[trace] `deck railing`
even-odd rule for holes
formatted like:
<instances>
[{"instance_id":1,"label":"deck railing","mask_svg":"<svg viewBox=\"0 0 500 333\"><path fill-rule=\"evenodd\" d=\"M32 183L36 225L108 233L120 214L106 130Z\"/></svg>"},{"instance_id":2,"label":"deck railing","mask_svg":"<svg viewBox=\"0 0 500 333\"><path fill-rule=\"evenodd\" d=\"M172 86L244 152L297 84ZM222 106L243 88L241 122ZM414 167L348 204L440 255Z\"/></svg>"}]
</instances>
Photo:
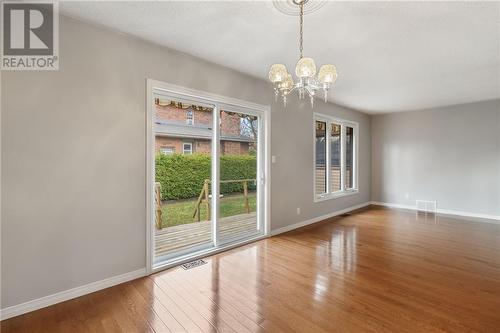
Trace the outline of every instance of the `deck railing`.
<instances>
[{"instance_id":1,"label":"deck railing","mask_svg":"<svg viewBox=\"0 0 500 333\"><path fill-rule=\"evenodd\" d=\"M157 229L162 229L162 219L161 198L161 183L159 182L155 182L155 218L155 222Z\"/></svg>"},{"instance_id":2,"label":"deck railing","mask_svg":"<svg viewBox=\"0 0 500 333\"><path fill-rule=\"evenodd\" d=\"M198 222L201 220L200 215L200 207L203 203L206 206L207 216L210 216L210 202L209 185L211 182L211 180L205 178L203 186L197 201L195 207L193 214L194 219L196 217ZM243 187L244 203L246 213L250 213L250 209L248 195L248 183L251 182L256 183L256 179L238 179L236 180L223 180L219 181L220 184L229 183L242 183Z\"/></svg>"}]
</instances>

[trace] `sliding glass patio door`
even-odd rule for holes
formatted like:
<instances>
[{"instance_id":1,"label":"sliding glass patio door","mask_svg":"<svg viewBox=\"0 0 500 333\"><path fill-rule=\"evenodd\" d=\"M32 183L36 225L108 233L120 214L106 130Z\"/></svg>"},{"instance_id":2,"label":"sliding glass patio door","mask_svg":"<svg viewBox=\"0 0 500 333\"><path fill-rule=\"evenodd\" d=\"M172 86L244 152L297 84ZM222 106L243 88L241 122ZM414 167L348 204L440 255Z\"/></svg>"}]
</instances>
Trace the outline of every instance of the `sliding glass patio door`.
<instances>
[{"instance_id":1,"label":"sliding glass patio door","mask_svg":"<svg viewBox=\"0 0 500 333\"><path fill-rule=\"evenodd\" d=\"M154 88L152 105L154 148L153 209L153 267L175 262L202 253L264 234L264 137L264 126L262 114L254 110L191 96L186 96Z\"/></svg>"},{"instance_id":2,"label":"sliding glass patio door","mask_svg":"<svg viewBox=\"0 0 500 333\"><path fill-rule=\"evenodd\" d=\"M259 200L260 181L259 163L261 162L259 142L261 117L246 110L228 108L220 110L220 124L219 185L219 207L217 223L219 240L221 244L227 243L258 234L261 230L259 212L260 205Z\"/></svg>"},{"instance_id":3,"label":"sliding glass patio door","mask_svg":"<svg viewBox=\"0 0 500 333\"><path fill-rule=\"evenodd\" d=\"M213 236L213 211L211 206L212 186L213 143L214 105L195 100L174 98L168 95L156 94L154 98L154 119L153 128L154 132L155 166L155 178L154 191L155 203L154 250L155 262L163 261L212 247L214 243Z\"/></svg>"}]
</instances>

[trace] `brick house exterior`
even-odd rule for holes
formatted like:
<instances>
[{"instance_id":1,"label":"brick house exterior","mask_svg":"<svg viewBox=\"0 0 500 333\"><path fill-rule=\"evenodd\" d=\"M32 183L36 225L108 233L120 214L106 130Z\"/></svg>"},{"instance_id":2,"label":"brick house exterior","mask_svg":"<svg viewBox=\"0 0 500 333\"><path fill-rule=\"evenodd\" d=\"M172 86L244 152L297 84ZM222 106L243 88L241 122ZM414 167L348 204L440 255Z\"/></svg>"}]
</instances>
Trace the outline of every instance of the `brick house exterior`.
<instances>
[{"instance_id":1,"label":"brick house exterior","mask_svg":"<svg viewBox=\"0 0 500 333\"><path fill-rule=\"evenodd\" d=\"M194 153L210 153L211 149L212 123L212 109L174 104L156 98L155 103L156 112L155 125L155 152L164 154L179 153L189 154ZM243 134L241 130L241 119L239 115L225 112L221 112L221 128L220 132L221 142L221 154L247 154L254 145L255 141L252 136Z\"/></svg>"}]
</instances>

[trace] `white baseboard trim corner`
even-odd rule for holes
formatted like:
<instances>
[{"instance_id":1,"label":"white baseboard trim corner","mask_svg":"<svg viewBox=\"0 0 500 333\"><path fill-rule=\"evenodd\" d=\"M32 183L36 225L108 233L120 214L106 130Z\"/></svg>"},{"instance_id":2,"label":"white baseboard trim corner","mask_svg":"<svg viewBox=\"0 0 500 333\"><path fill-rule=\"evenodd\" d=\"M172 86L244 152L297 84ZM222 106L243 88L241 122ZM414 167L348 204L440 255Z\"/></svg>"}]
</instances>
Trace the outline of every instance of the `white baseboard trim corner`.
<instances>
[{"instance_id":1,"label":"white baseboard trim corner","mask_svg":"<svg viewBox=\"0 0 500 333\"><path fill-rule=\"evenodd\" d=\"M3 320L30 312L55 304L107 288L142 277L146 275L146 268L142 268L134 271L115 276L81 286L36 299L16 305L7 307L0 310L0 320Z\"/></svg>"},{"instance_id":2,"label":"white baseboard trim corner","mask_svg":"<svg viewBox=\"0 0 500 333\"><path fill-rule=\"evenodd\" d=\"M439 214L449 215L453 215L465 217L469 217L487 220L483 222L491 223L496 223L494 224L500 223L500 216L487 214L468 212L454 210L442 209L437 208L436 212ZM416 210L416 206L407 205L391 203L372 201L371 204L374 205L382 206L390 208L404 209L411 210ZM477 220L473 222L482 222Z\"/></svg>"},{"instance_id":3,"label":"white baseboard trim corner","mask_svg":"<svg viewBox=\"0 0 500 333\"><path fill-rule=\"evenodd\" d=\"M353 206L337 211L320 216L290 225L283 227L277 229L271 230L270 236L275 236L279 234L283 233L302 227L322 221L326 219L330 218L350 212L367 206L371 204L371 202L366 202L361 204Z\"/></svg>"}]
</instances>

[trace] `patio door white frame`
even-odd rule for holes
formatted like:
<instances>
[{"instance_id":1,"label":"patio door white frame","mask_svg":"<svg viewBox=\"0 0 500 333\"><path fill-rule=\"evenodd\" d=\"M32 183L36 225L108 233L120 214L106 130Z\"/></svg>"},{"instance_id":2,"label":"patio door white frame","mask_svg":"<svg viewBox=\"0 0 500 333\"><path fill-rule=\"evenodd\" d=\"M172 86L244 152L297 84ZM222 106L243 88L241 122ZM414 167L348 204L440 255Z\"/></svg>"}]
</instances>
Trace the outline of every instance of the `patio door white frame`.
<instances>
[{"instance_id":1,"label":"patio door white frame","mask_svg":"<svg viewBox=\"0 0 500 333\"><path fill-rule=\"evenodd\" d=\"M270 228L269 221L270 199L270 132L270 106L258 104L196 90L155 80L147 79L146 160L146 257L148 273L150 273L171 267L193 259L218 252L268 236ZM212 169L212 193L219 193L220 169L219 165L220 149L220 110L257 116L259 120L258 135L257 179L258 183L257 200L257 228L259 232L257 235L247 235L249 237L220 240L217 217L219 216L219 196L214 195L211 203L212 219L212 247L208 248L195 249L191 252L155 265L154 260L154 220L155 216L154 197L155 168L154 159L155 154L154 116L155 116L153 99L155 94L169 97L175 100L186 100L200 104L213 106Z\"/></svg>"}]
</instances>

